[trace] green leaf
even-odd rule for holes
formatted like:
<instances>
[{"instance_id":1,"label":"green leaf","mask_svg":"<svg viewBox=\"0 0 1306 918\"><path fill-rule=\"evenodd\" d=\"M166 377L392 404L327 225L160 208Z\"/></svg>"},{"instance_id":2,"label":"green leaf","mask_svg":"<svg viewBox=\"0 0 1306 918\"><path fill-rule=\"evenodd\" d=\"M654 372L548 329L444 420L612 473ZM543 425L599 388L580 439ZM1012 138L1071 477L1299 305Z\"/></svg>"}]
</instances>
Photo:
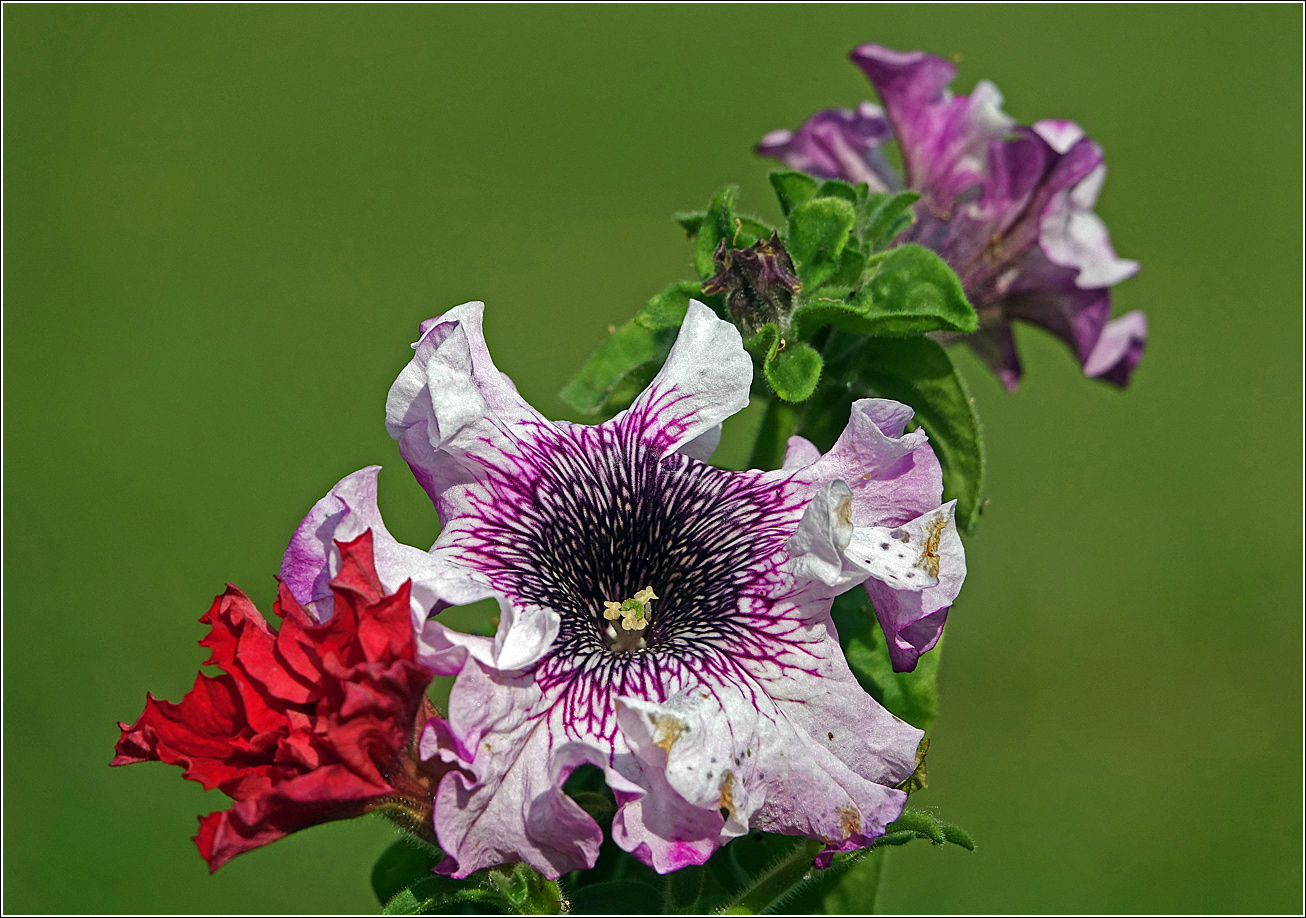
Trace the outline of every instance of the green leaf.
<instances>
[{"instance_id":1,"label":"green leaf","mask_svg":"<svg viewBox=\"0 0 1306 918\"><path fill-rule=\"evenodd\" d=\"M787 218L794 207L814 197L819 183L813 178L805 173L789 170L778 170L770 173L768 177L777 197L782 212Z\"/></svg>"},{"instance_id":2,"label":"green leaf","mask_svg":"<svg viewBox=\"0 0 1306 918\"><path fill-rule=\"evenodd\" d=\"M723 188L714 195L694 240L693 255L695 267L702 279L710 278L717 272L713 257L719 243L724 239L728 248L732 247L735 236L734 211L734 202L739 190L738 186L731 185Z\"/></svg>"},{"instance_id":3,"label":"green leaf","mask_svg":"<svg viewBox=\"0 0 1306 918\"><path fill-rule=\"evenodd\" d=\"M855 186L847 182L835 178L822 182L816 192L815 197L836 197L847 201L857 207L866 199L868 189L864 182Z\"/></svg>"},{"instance_id":4,"label":"green leaf","mask_svg":"<svg viewBox=\"0 0 1306 918\"><path fill-rule=\"evenodd\" d=\"M475 905L480 913L502 914L510 912L506 902L494 892L473 885L467 881L459 881L446 877L429 877L399 892L385 904L381 914L390 915L444 914L457 906Z\"/></svg>"},{"instance_id":5,"label":"green leaf","mask_svg":"<svg viewBox=\"0 0 1306 918\"><path fill-rule=\"evenodd\" d=\"M674 214L673 218L682 228L685 231L687 239L693 239L699 232L706 217L706 211L695 211L693 212L682 212Z\"/></svg>"},{"instance_id":6,"label":"green leaf","mask_svg":"<svg viewBox=\"0 0 1306 918\"><path fill-rule=\"evenodd\" d=\"M516 910L524 914L555 914L561 912L562 900L560 888L556 881L547 879L522 862L509 866L494 867L485 872L485 888L500 896Z\"/></svg>"},{"instance_id":7,"label":"green leaf","mask_svg":"<svg viewBox=\"0 0 1306 918\"><path fill-rule=\"evenodd\" d=\"M868 259L866 283L854 298L854 304L863 309L875 328L874 334L892 336L916 335L939 330L966 333L975 331L978 326L976 313L966 298L960 282L950 267L932 251L915 244L906 244Z\"/></svg>"},{"instance_id":8,"label":"green leaf","mask_svg":"<svg viewBox=\"0 0 1306 918\"><path fill-rule=\"evenodd\" d=\"M856 286L860 283L867 261L866 255L854 245L848 245L841 253L839 261L832 274L823 283L823 287L832 287L837 288L846 287L850 289Z\"/></svg>"},{"instance_id":9,"label":"green leaf","mask_svg":"<svg viewBox=\"0 0 1306 918\"><path fill-rule=\"evenodd\" d=\"M848 664L860 684L879 703L897 717L928 733L937 712L937 695L936 680L943 639L930 651L921 655L915 669L907 674L894 672L889 656L887 644L864 591L848 591L836 599L834 614Z\"/></svg>"},{"instance_id":10,"label":"green leaf","mask_svg":"<svg viewBox=\"0 0 1306 918\"><path fill-rule=\"evenodd\" d=\"M882 396L900 401L913 408L917 420L927 433L932 447L942 466L945 500L958 500L956 516L958 526L965 533L974 533L982 504L984 458L980 425L972 400L944 349L929 338L919 337L901 339L867 337L844 359L856 363L851 369L861 381Z\"/></svg>"},{"instance_id":11,"label":"green leaf","mask_svg":"<svg viewBox=\"0 0 1306 918\"><path fill-rule=\"evenodd\" d=\"M406 835L390 845L382 854L374 865L371 874L371 883L379 902L384 905L390 901L402 890L431 876L431 871L443 855L439 850Z\"/></svg>"},{"instance_id":12,"label":"green leaf","mask_svg":"<svg viewBox=\"0 0 1306 918\"><path fill-rule=\"evenodd\" d=\"M704 910L697 907L707 891L705 887L709 872L705 866L688 866L675 871L666 876L664 886L663 907L662 911L666 914L685 913L696 913Z\"/></svg>"},{"instance_id":13,"label":"green leaf","mask_svg":"<svg viewBox=\"0 0 1306 918\"><path fill-rule=\"evenodd\" d=\"M829 324L856 334L871 334L874 330L874 323L867 317L864 309L834 295L824 295L825 287L817 295L807 300L792 313L791 322L796 337L803 340L809 339L822 326Z\"/></svg>"},{"instance_id":14,"label":"green leaf","mask_svg":"<svg viewBox=\"0 0 1306 918\"><path fill-rule=\"evenodd\" d=\"M702 300L702 286L700 282L682 281L670 285L650 299L634 318L636 323L650 330L678 329L683 322L691 298Z\"/></svg>"},{"instance_id":15,"label":"green leaf","mask_svg":"<svg viewBox=\"0 0 1306 918\"><path fill-rule=\"evenodd\" d=\"M840 266L840 259L848 243L856 218L855 205L837 196L810 199L796 206L790 214L785 242L787 250L795 263L798 275L805 287L818 287L833 277Z\"/></svg>"},{"instance_id":16,"label":"green leaf","mask_svg":"<svg viewBox=\"0 0 1306 918\"><path fill-rule=\"evenodd\" d=\"M615 330L578 372L560 394L563 401L576 410L589 415L612 415L628 406L653 377L664 361L675 338L675 331L670 329L651 329L633 320Z\"/></svg>"},{"instance_id":17,"label":"green leaf","mask_svg":"<svg viewBox=\"0 0 1306 918\"><path fill-rule=\"evenodd\" d=\"M803 341L786 342L783 348L778 347L768 356L763 365L765 377L777 395L785 401L793 403L801 402L810 397L815 390L820 378L823 362L819 353Z\"/></svg>"},{"instance_id":18,"label":"green leaf","mask_svg":"<svg viewBox=\"0 0 1306 918\"><path fill-rule=\"evenodd\" d=\"M651 906L662 898L658 890L644 883L628 880L615 880L595 884L571 891L569 895L571 913L580 914L647 914L653 911Z\"/></svg>"},{"instance_id":19,"label":"green leaf","mask_svg":"<svg viewBox=\"0 0 1306 918\"><path fill-rule=\"evenodd\" d=\"M915 192L869 194L860 206L858 215L857 234L871 251L878 251L884 248L900 233L915 220L911 207L921 196Z\"/></svg>"}]
</instances>

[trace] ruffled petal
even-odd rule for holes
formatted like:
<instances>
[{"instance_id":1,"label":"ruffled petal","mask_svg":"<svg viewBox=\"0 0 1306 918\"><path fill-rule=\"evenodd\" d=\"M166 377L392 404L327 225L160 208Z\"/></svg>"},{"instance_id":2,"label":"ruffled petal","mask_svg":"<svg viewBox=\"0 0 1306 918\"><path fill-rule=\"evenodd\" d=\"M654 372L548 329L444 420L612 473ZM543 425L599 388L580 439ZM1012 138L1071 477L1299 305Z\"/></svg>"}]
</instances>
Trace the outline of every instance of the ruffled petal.
<instances>
[{"instance_id":1,"label":"ruffled petal","mask_svg":"<svg viewBox=\"0 0 1306 918\"><path fill-rule=\"evenodd\" d=\"M664 702L622 698L618 716L625 738L648 771L662 770L682 818L662 850L698 864L717 846L751 828L823 839L832 851L866 846L901 813L906 794L891 787L910 775L921 732L892 716L860 690L824 622L807 624L801 666L815 678L797 678L789 668L797 659L782 653L777 666L736 671L731 679L715 679L687 687ZM649 864L660 871L674 868L670 859ZM714 839L703 830L710 826L718 828Z\"/></svg>"},{"instance_id":2,"label":"ruffled petal","mask_svg":"<svg viewBox=\"0 0 1306 918\"><path fill-rule=\"evenodd\" d=\"M294 596L319 622L330 619L335 598L329 584L341 569L341 555L335 543L351 541L367 530L372 530L376 572L382 584L393 593L405 580L412 580L413 621L419 629L429 613L453 604L465 604L488 596L488 588L475 574L415 547L400 543L387 531L377 506L377 478L381 467L372 466L346 476L318 501L296 530L282 559L281 578Z\"/></svg>"},{"instance_id":3,"label":"ruffled petal","mask_svg":"<svg viewBox=\"0 0 1306 918\"><path fill-rule=\"evenodd\" d=\"M874 193L897 188L898 182L878 149L879 145L891 138L891 128L880 107L864 101L856 110L830 109L817 112L806 121L797 132L778 130L767 134L755 148L756 153L779 160L790 168L824 178L843 179L854 183L865 182Z\"/></svg>"},{"instance_id":4,"label":"ruffled petal","mask_svg":"<svg viewBox=\"0 0 1306 918\"><path fill-rule=\"evenodd\" d=\"M386 427L416 477L443 515L444 493L453 485L476 481L485 465L494 465L517 437L529 430L550 424L520 397L510 379L496 368L489 356L482 329L483 303L470 301L422 324L420 340L414 344L415 355L390 388L386 409Z\"/></svg>"},{"instance_id":5,"label":"ruffled petal","mask_svg":"<svg viewBox=\"0 0 1306 918\"><path fill-rule=\"evenodd\" d=\"M711 309L696 300L691 300L681 329L662 369L631 407L608 423L631 430L646 441L650 449L666 453L682 448L747 406L753 368L751 359L743 348L740 333L733 324L719 319Z\"/></svg>"},{"instance_id":6,"label":"ruffled petal","mask_svg":"<svg viewBox=\"0 0 1306 918\"><path fill-rule=\"evenodd\" d=\"M1133 372L1140 361L1146 344L1148 331L1146 315L1140 311L1133 311L1107 323L1093 351L1083 365L1085 374L1108 381L1122 388L1128 386Z\"/></svg>"},{"instance_id":7,"label":"ruffled petal","mask_svg":"<svg viewBox=\"0 0 1306 918\"><path fill-rule=\"evenodd\" d=\"M572 770L584 762L607 764L603 753L564 739L555 714L542 704L542 692L530 675L492 672L470 659L459 677L450 696L449 728L458 743L442 742L431 727L423 742L424 751L440 749L446 759L464 755L458 762L473 778L451 771L440 784L435 809L436 834L446 857L437 870L460 879L481 868L521 860L549 878L594 865L602 838L601 828L560 788Z\"/></svg>"},{"instance_id":8,"label":"ruffled petal","mask_svg":"<svg viewBox=\"0 0 1306 918\"><path fill-rule=\"evenodd\" d=\"M850 57L877 89L902 151L906 186L919 191L936 210L949 213L957 196L984 181L990 144L1005 137L1015 122L1001 110L1002 96L992 84L982 80L968 96L954 97L946 88L955 75L955 68L943 59L917 51L903 53L869 43L854 50Z\"/></svg>"},{"instance_id":9,"label":"ruffled petal","mask_svg":"<svg viewBox=\"0 0 1306 918\"><path fill-rule=\"evenodd\" d=\"M822 487L811 500L787 546L790 558L789 569L798 581L822 583L831 588L831 597L863 581L867 575L866 570L850 563L844 552L852 538L854 530L852 519L852 492L844 481L836 479Z\"/></svg>"},{"instance_id":10,"label":"ruffled petal","mask_svg":"<svg viewBox=\"0 0 1306 918\"><path fill-rule=\"evenodd\" d=\"M853 403L848 425L830 452L795 474L819 487L838 478L846 482L852 494L852 521L856 526L897 525L939 505L942 492L941 468L923 430L904 432L906 423L913 416L912 408L895 401L883 399L862 399ZM811 453L800 445L798 449L807 457Z\"/></svg>"},{"instance_id":11,"label":"ruffled petal","mask_svg":"<svg viewBox=\"0 0 1306 918\"><path fill-rule=\"evenodd\" d=\"M855 532L847 553L872 571L865 587L887 642L894 671L903 672L914 670L919 655L933 648L937 643L945 623L947 611L960 591L966 572L964 549L955 524L955 500L894 530L866 529Z\"/></svg>"}]
</instances>

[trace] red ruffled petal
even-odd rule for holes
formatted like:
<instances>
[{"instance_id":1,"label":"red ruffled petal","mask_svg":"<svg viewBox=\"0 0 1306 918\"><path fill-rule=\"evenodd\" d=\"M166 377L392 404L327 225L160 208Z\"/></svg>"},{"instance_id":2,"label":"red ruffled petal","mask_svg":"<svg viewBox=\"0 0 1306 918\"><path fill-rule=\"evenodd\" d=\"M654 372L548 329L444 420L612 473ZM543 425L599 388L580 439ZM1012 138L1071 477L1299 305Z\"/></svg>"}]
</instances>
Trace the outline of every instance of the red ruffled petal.
<instances>
[{"instance_id":1,"label":"red ruffled petal","mask_svg":"<svg viewBox=\"0 0 1306 918\"><path fill-rule=\"evenodd\" d=\"M320 822L360 815L382 798L398 792L385 775L404 770L399 759L408 745L432 672L416 662L408 583L387 597L374 568L371 531L350 542L337 544L343 558L340 572L331 584L336 596L333 618L317 624L283 585L275 609L283 625L274 633L245 594L230 585L201 620L211 631L200 643L212 651L208 663L226 671L215 678L200 673L193 688L178 705L147 696L146 708L133 726L122 725L113 766L153 760L184 766L184 777L225 791L237 802L231 810L202 816L195 842L213 871L238 854Z\"/></svg>"}]
</instances>

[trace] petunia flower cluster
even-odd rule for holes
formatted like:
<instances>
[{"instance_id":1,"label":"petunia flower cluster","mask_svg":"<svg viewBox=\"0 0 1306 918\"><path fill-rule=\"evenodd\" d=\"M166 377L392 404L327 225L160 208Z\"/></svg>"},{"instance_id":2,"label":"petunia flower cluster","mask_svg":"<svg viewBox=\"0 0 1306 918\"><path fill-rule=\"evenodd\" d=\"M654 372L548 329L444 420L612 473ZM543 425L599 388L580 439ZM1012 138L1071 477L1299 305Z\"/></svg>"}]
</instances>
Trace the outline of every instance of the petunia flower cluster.
<instances>
[{"instance_id":1,"label":"petunia flower cluster","mask_svg":"<svg viewBox=\"0 0 1306 918\"><path fill-rule=\"evenodd\" d=\"M1022 127L1001 110L1002 96L993 84L981 80L969 95L955 96L947 89L957 72L950 62L918 51L902 53L869 43L855 49L850 57L874 85L884 107L863 101L855 110L831 109L817 112L797 131L777 130L763 137L756 151L812 175L866 183L872 191L909 190L919 193L914 222L896 241L918 243L938 253L956 272L980 318L980 329L965 340L1010 390L1015 388L1023 372L1012 331L1012 322L1027 322L1045 328L1071 346L1086 374L1125 387L1140 360L1147 337L1146 317L1139 310L1111 320L1111 287L1135 274L1139 264L1116 256L1105 225L1093 210L1106 175L1102 151L1073 121L1044 120ZM903 162L901 175L890 165L884 145L895 140Z\"/></svg>"},{"instance_id":2,"label":"petunia flower cluster","mask_svg":"<svg viewBox=\"0 0 1306 918\"><path fill-rule=\"evenodd\" d=\"M822 867L837 853L867 847L902 813L922 733L885 710L860 687L843 656L830 610L837 594L864 587L879 618L896 669L910 669L935 644L966 573L964 554L935 456L922 430L906 430L912 409L882 398L856 401L847 428L828 453L794 436L780 470L728 471L709 464L725 419L747 405L754 367L735 326L694 300L662 369L629 409L597 427L548 420L526 403L491 360L481 329L482 304L467 303L423 324L412 359L393 385L386 406L386 426L441 517L442 533L428 552L392 538L376 509L376 467L349 475L315 506L292 537L281 569L280 632L273 635L243 595L231 587L210 610L212 660L226 675L203 676L180 706L150 699L140 721L124 730L115 764L154 759L185 765L188 777L222 788L237 801L231 812L206 816L198 843L212 866L308 824L388 807L424 816L444 856L436 870L458 878L491 866L522 861L549 878L594 865L605 831L562 787L581 764L599 769L617 804L608 830L614 843L661 874L706 861L722 844L754 829L820 840ZM493 636L461 633L440 620L445 608L493 598L501 611ZM454 676L447 715L423 714L423 689L434 675Z\"/></svg>"}]
</instances>

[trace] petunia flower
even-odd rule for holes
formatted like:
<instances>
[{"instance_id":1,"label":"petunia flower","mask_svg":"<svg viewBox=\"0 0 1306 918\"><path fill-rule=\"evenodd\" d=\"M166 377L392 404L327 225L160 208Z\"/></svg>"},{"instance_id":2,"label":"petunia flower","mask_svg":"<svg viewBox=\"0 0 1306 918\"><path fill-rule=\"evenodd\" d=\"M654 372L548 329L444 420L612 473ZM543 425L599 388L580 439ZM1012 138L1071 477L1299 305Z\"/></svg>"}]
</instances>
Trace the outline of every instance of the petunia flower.
<instances>
[{"instance_id":1,"label":"petunia flower","mask_svg":"<svg viewBox=\"0 0 1306 918\"><path fill-rule=\"evenodd\" d=\"M796 132L777 130L763 137L756 151L812 175L867 183L872 191L911 190L919 193L914 223L897 238L898 243L916 242L934 250L954 268L980 318L980 329L965 339L1010 390L1015 388L1022 372L1011 329L1014 319L1040 325L1072 347L1086 374L1125 387L1146 346L1147 324L1139 310L1110 321L1110 288L1138 271L1138 263L1116 256L1105 225L1093 210L1106 174L1102 152L1073 121L1047 120L1021 127L1001 110L1002 96L993 84L981 80L968 96L954 96L947 87L956 74L951 63L919 51L902 53L869 43L854 50L851 56L878 91L883 108L865 101L855 112L835 109L816 113ZM904 167L900 178L887 163L882 144L896 138Z\"/></svg>"},{"instance_id":2,"label":"petunia flower","mask_svg":"<svg viewBox=\"0 0 1306 918\"><path fill-rule=\"evenodd\" d=\"M433 674L417 660L407 584L385 591L376 577L371 533L337 545L338 571L331 582L333 615L319 623L283 583L274 609L284 622L274 633L246 595L230 585L201 620L212 628L201 644L212 650L207 664L222 668L221 676L198 675L194 687L178 705L147 695L146 708L134 725L122 724L113 766L154 760L184 766L186 778L223 791L235 801L233 808L201 817L196 843L213 872L235 856L312 825L383 809L413 831L428 835L433 791L447 764L419 761L412 746L415 729L424 726L434 712L423 694Z\"/></svg>"},{"instance_id":3,"label":"petunia flower","mask_svg":"<svg viewBox=\"0 0 1306 918\"><path fill-rule=\"evenodd\" d=\"M501 615L493 638L459 633L433 617L421 623L421 659L435 671L455 675L447 720L433 719L422 738L422 753L455 767L438 786L434 826L446 857L437 870L459 877L495 864L522 861L549 877L594 865L603 831L561 788L570 773L585 762L601 769L619 804L610 828L615 843L661 873L704 862L722 843L753 828L822 840L822 866L836 852L867 846L901 813L921 731L892 716L861 689L844 659L829 613L835 595L870 580L885 596L886 631L915 648L908 618L932 616L945 593L949 604L966 569L950 503L942 506L940 467L922 431L903 433L911 409L883 400L858 401L846 433L825 457L796 437L784 470L734 472L708 465L723 420L746 405L753 368L736 328L694 300L662 371L627 411L597 427L549 421L528 405L491 361L481 330L482 303L467 303L423 324L413 359L396 380L387 403L387 427L442 517L442 534L411 576L400 563L380 577L419 581L437 609L479 595L496 597ZM369 469L344 479L315 509L292 547L302 586L335 564L330 538L378 523Z\"/></svg>"}]
</instances>

